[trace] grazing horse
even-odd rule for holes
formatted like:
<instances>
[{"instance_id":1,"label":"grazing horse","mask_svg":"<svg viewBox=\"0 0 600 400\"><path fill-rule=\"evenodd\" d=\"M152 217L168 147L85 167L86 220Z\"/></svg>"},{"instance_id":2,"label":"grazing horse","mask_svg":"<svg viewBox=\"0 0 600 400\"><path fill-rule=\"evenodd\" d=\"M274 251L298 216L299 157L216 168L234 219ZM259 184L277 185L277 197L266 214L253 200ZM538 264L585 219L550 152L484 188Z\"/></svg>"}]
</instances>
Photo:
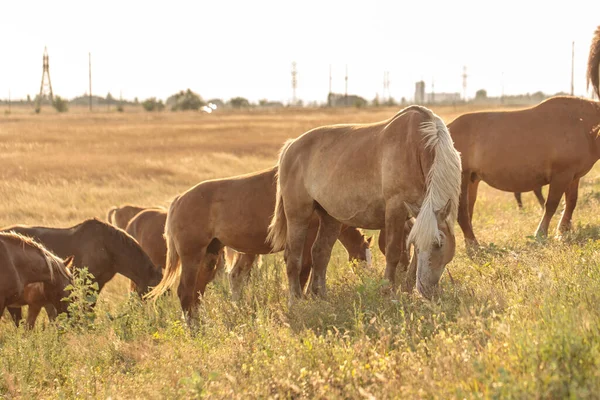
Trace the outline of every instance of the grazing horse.
<instances>
[{"instance_id":1,"label":"grazing horse","mask_svg":"<svg viewBox=\"0 0 600 400\"><path fill-rule=\"evenodd\" d=\"M402 273L406 271L408 263L405 223L412 215L416 219L407 241L414 245L417 259L416 282L419 293L430 299L447 263L453 258L455 248L454 227L460 190L461 169L460 154L454 149L451 137L443 121L426 107L409 106L387 120L367 125L338 125L316 128L285 144L280 154L275 212L269 230L269 240L274 248L286 247L287 256L287 271L291 302L302 294L299 278L305 239L312 215L316 211L320 221L317 238L312 248L313 269L312 290L314 294L325 295L325 275L332 248L342 223L363 228L386 230L386 277L394 289L396 285L395 272L400 263Z\"/></svg>"},{"instance_id":2,"label":"grazing horse","mask_svg":"<svg viewBox=\"0 0 600 400\"><path fill-rule=\"evenodd\" d=\"M258 256L260 264L260 255L254 254L238 253L226 246L225 251L226 258L229 266L229 279L233 300L236 301L240 299L244 286L249 278L251 269ZM370 267L372 262L372 256L370 248L372 237L366 238L359 229L347 226L343 226L340 232L338 239L347 250L349 262L356 260L366 262L367 267ZM305 243L305 250L308 255L315 240L318 228L318 218L314 217L311 221L311 225ZM306 257L303 261L300 276L300 282L303 289L305 288L310 276L312 268L312 261L311 257Z\"/></svg>"},{"instance_id":3,"label":"grazing horse","mask_svg":"<svg viewBox=\"0 0 600 400\"><path fill-rule=\"evenodd\" d=\"M260 172L223 179L205 181L200 183L174 199L168 212L165 230L165 235L167 242L167 255L165 272L161 283L151 291L148 297L156 298L170 288L181 275L178 293L183 312L190 323L200 301L198 294L203 295L207 284L214 278L217 261L221 256L224 245L239 252L250 254L242 256L246 260L257 254L268 254L284 250L283 246L274 248L266 241L269 223L275 207L276 179L277 167ZM336 239L340 233L341 227L336 233Z\"/></svg>"},{"instance_id":4,"label":"grazing horse","mask_svg":"<svg viewBox=\"0 0 600 400\"><path fill-rule=\"evenodd\" d=\"M107 211L107 222L121 229L125 230L129 222L135 215L144 210L148 207L143 207L131 205L125 205L118 207L113 207Z\"/></svg>"},{"instance_id":5,"label":"grazing horse","mask_svg":"<svg viewBox=\"0 0 600 400\"><path fill-rule=\"evenodd\" d=\"M544 209L545 200L543 195L542 192L542 187L533 190L533 191L535 195L542 210ZM523 209L523 205L521 196L521 192L515 192L514 195L517 202L518 206L519 209ZM470 217L472 221L472 210L470 210Z\"/></svg>"},{"instance_id":6,"label":"grazing horse","mask_svg":"<svg viewBox=\"0 0 600 400\"><path fill-rule=\"evenodd\" d=\"M69 270L73 257L68 257L64 260L59 258L33 239L14 232L0 232L0 319L6 307L11 305L20 306L25 304L25 293L28 286L39 282L45 286L43 294L47 302L51 304L60 312L66 311L67 303L60 300L66 297L65 288L71 281L71 274ZM27 319L28 326L32 328L36 319L32 316Z\"/></svg>"},{"instance_id":7,"label":"grazing horse","mask_svg":"<svg viewBox=\"0 0 600 400\"><path fill-rule=\"evenodd\" d=\"M163 236L167 215L166 209L158 208L148 208L138 213L129 221L125 230L130 235L134 238L148 255L156 267L162 271L165 267L167 249L165 240ZM135 281L131 281L130 289L135 292L136 286Z\"/></svg>"},{"instance_id":8,"label":"grazing horse","mask_svg":"<svg viewBox=\"0 0 600 400\"><path fill-rule=\"evenodd\" d=\"M464 114L449 124L456 147L462 154L463 172L458 220L468 245L473 246L478 245L471 222L479 182L483 180L492 187L506 191L521 192L535 189L550 184L542 218L535 233L539 237L547 236L550 222L564 193L565 197L565 209L556 230L557 236L571 229L572 215L577 202L579 181L593 166L600 156L600 103L580 98L559 96L551 98L531 108L517 111L495 112L479 112ZM600 26L594 36L588 62L588 82L592 82L595 92L600 93L598 73L600 58Z\"/></svg>"},{"instance_id":9,"label":"grazing horse","mask_svg":"<svg viewBox=\"0 0 600 400\"><path fill-rule=\"evenodd\" d=\"M162 277L161 269L156 268L149 257L132 237L122 230L94 218L85 221L75 226L68 228L33 227L17 225L2 229L2 231L14 231L34 238L60 257L74 255L74 266L80 268L85 266L94 277L100 292L107 282L111 280L117 272L136 282L138 293L142 295L148 291L149 287L157 285ZM36 286L28 296L32 302L28 304L30 312L38 312L48 304L40 286ZM20 310L10 310L14 318L20 318Z\"/></svg>"}]
</instances>

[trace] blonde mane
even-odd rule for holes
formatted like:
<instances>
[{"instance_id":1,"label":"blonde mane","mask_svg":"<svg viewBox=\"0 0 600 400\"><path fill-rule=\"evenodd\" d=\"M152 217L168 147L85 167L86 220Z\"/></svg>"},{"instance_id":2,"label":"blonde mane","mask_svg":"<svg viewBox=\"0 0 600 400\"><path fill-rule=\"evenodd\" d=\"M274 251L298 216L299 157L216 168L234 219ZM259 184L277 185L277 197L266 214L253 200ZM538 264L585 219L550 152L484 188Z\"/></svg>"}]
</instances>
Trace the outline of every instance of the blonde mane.
<instances>
[{"instance_id":1,"label":"blonde mane","mask_svg":"<svg viewBox=\"0 0 600 400\"><path fill-rule=\"evenodd\" d=\"M57 273L70 280L71 278L71 272L66 268L62 259L55 255L39 243L32 238L13 231L7 232L0 232L0 239L3 238L18 242L21 244L29 246L39 252L45 260L50 273L51 282L54 282L56 273Z\"/></svg>"},{"instance_id":2,"label":"blonde mane","mask_svg":"<svg viewBox=\"0 0 600 400\"><path fill-rule=\"evenodd\" d=\"M408 238L408 243L414 243L418 249L429 249L436 240L439 244L441 240L437 222L436 212L444 208L446 204L450 201L450 211L446 219L449 228L452 234L454 233L454 223L457 219L461 182L461 175L462 171L460 154L454 147L453 141L447 128L442 119L428 109L419 106L419 109L429 115L431 120L421 124L420 128L425 144L425 149L431 149L434 153L434 159L426 179L426 193L413 227Z\"/></svg>"}]
</instances>

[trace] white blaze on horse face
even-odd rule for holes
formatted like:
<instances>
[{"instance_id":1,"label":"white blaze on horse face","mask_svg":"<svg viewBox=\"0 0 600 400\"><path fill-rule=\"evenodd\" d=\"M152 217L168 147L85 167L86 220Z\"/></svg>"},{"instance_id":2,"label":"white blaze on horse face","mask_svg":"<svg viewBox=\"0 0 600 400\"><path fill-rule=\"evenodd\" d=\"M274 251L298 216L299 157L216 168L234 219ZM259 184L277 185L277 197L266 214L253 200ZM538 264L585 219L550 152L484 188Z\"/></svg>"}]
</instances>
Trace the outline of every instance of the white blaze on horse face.
<instances>
[{"instance_id":1,"label":"white blaze on horse face","mask_svg":"<svg viewBox=\"0 0 600 400\"><path fill-rule=\"evenodd\" d=\"M372 265L372 253L370 248L367 248L366 251L366 259L367 267L369 267L369 269Z\"/></svg>"}]
</instances>

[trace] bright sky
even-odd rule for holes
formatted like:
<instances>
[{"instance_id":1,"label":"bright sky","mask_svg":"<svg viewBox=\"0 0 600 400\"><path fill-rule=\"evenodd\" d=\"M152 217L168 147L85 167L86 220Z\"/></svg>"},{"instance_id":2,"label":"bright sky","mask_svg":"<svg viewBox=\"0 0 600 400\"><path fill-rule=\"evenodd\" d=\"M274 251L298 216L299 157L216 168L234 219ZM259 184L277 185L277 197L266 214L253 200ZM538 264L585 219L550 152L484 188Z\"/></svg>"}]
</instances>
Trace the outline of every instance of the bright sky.
<instances>
[{"instance_id":1,"label":"bright sky","mask_svg":"<svg viewBox=\"0 0 600 400\"><path fill-rule=\"evenodd\" d=\"M333 72L333 91L343 93L345 65L349 71L349 92L371 99L382 91L384 70L390 71L390 90L393 98L414 97L414 81L424 79L429 93L433 78L436 92L462 92L462 66L468 67L468 95L472 97L477 89L485 88L489 95L501 95L503 81L506 95L542 90L547 93L570 92L571 62L571 42L575 40L575 94L585 96L585 65L592 34L600 22L600 0L502 0L379 1L281 0L150 1L114 0L92 1L0 0L0 97L24 98L39 91L44 46L48 47L53 90L56 94L69 98L83 94L88 88L88 52L92 53L93 92L105 96L109 91L117 98L121 90L125 98L166 97L182 89L190 88L206 99L242 96L254 101L263 98L288 102L291 97L291 62L297 61L298 79L297 96L305 101L325 101L328 90L330 64Z\"/></svg>"}]
</instances>

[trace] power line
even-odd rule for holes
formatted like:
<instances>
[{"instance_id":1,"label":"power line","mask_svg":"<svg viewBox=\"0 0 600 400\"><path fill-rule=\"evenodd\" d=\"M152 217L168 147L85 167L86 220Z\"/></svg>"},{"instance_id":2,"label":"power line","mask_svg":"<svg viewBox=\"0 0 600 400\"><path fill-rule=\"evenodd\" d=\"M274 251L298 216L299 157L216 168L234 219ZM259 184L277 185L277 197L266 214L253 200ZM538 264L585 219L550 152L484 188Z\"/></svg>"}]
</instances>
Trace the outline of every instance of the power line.
<instances>
[{"instance_id":1,"label":"power line","mask_svg":"<svg viewBox=\"0 0 600 400\"><path fill-rule=\"evenodd\" d=\"M35 109L39 112L41 109L42 100L45 93L47 94L52 105L53 102L53 92L50 78L49 65L49 55L45 46L43 57L43 70L41 82L40 90L38 98L38 103Z\"/></svg>"},{"instance_id":2,"label":"power line","mask_svg":"<svg viewBox=\"0 0 600 400\"><path fill-rule=\"evenodd\" d=\"M291 71L292 79L292 105L296 105L297 101L296 98L297 78L296 62L292 62L292 73Z\"/></svg>"}]
</instances>

